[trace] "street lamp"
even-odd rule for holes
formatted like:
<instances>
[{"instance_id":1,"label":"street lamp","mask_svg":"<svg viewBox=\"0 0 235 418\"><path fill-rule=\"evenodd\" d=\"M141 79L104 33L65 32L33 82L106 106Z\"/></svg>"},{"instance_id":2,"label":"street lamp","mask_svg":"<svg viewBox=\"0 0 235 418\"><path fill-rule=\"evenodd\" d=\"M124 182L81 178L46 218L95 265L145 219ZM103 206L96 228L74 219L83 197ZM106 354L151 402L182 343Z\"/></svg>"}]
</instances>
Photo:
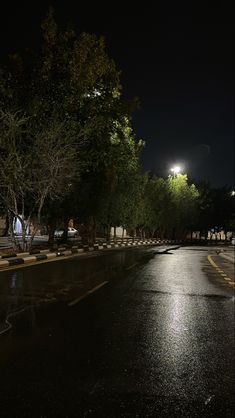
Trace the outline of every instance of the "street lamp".
<instances>
[{"instance_id":1,"label":"street lamp","mask_svg":"<svg viewBox=\"0 0 235 418\"><path fill-rule=\"evenodd\" d=\"M235 195L235 190L232 190L231 192L231 196L234 197Z\"/></svg>"},{"instance_id":2,"label":"street lamp","mask_svg":"<svg viewBox=\"0 0 235 418\"><path fill-rule=\"evenodd\" d=\"M173 173L174 179L176 176L176 174L180 173L181 169L181 167L177 166L175 166L171 168L171 170Z\"/></svg>"}]
</instances>

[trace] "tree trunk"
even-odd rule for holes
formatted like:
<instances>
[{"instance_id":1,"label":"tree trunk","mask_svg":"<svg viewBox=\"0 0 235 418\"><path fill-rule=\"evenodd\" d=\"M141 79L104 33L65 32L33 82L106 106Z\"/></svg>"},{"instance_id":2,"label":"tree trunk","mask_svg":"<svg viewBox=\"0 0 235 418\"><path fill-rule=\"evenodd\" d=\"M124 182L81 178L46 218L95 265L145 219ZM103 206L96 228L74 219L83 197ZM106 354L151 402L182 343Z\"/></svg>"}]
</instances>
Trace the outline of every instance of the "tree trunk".
<instances>
[{"instance_id":1,"label":"tree trunk","mask_svg":"<svg viewBox=\"0 0 235 418\"><path fill-rule=\"evenodd\" d=\"M49 226L48 229L49 235L48 242L49 246L52 246L54 243L54 237L55 229L56 229L55 225L51 225L53 226Z\"/></svg>"},{"instance_id":2,"label":"tree trunk","mask_svg":"<svg viewBox=\"0 0 235 418\"><path fill-rule=\"evenodd\" d=\"M48 222L47 226L49 238L48 236L48 242L49 246L53 246L55 239L54 241L54 236L56 228L56 222L54 217L53 217L49 219Z\"/></svg>"},{"instance_id":3,"label":"tree trunk","mask_svg":"<svg viewBox=\"0 0 235 418\"><path fill-rule=\"evenodd\" d=\"M10 216L6 215L5 225L5 229L3 233L3 237L7 237L8 236L9 228L9 217Z\"/></svg>"},{"instance_id":4,"label":"tree trunk","mask_svg":"<svg viewBox=\"0 0 235 418\"><path fill-rule=\"evenodd\" d=\"M97 224L96 219L93 215L92 219L93 223L92 221L92 241L94 244L96 240L96 236Z\"/></svg>"},{"instance_id":5,"label":"tree trunk","mask_svg":"<svg viewBox=\"0 0 235 418\"><path fill-rule=\"evenodd\" d=\"M110 239L110 225L107 225L107 233L106 238L108 242Z\"/></svg>"},{"instance_id":6,"label":"tree trunk","mask_svg":"<svg viewBox=\"0 0 235 418\"><path fill-rule=\"evenodd\" d=\"M10 238L11 238L14 250L19 250L21 249L17 240L16 239L14 232L13 226L14 218L15 218L14 214L10 211L8 211L9 225L9 230Z\"/></svg>"},{"instance_id":7,"label":"tree trunk","mask_svg":"<svg viewBox=\"0 0 235 418\"><path fill-rule=\"evenodd\" d=\"M136 235L136 230L137 229L133 228L133 242L134 242Z\"/></svg>"},{"instance_id":8,"label":"tree trunk","mask_svg":"<svg viewBox=\"0 0 235 418\"><path fill-rule=\"evenodd\" d=\"M124 232L125 230L123 226L122 229L122 242L124 238Z\"/></svg>"},{"instance_id":9,"label":"tree trunk","mask_svg":"<svg viewBox=\"0 0 235 418\"><path fill-rule=\"evenodd\" d=\"M67 218L65 218L63 224L63 232L64 230L62 237L61 242L65 244L66 242L67 244L68 238L68 223L69 219Z\"/></svg>"}]
</instances>

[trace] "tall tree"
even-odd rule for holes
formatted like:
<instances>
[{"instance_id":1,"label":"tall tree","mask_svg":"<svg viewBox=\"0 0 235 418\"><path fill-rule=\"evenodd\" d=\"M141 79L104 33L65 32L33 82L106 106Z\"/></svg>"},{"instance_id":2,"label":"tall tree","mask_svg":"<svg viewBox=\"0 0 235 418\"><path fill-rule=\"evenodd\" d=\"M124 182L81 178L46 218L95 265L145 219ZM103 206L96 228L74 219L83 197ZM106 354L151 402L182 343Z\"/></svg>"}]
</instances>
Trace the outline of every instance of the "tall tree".
<instances>
[{"instance_id":1,"label":"tall tree","mask_svg":"<svg viewBox=\"0 0 235 418\"><path fill-rule=\"evenodd\" d=\"M42 24L43 43L39 54L26 54L22 56L15 55L11 57L9 66L1 78L0 85L0 105L9 110L9 114L14 115L20 110L22 115L27 114L27 130L30 145L38 142L41 148L41 154L44 155L43 147L50 146L47 135L51 138L51 133L56 126L66 132L64 138L72 148L73 162L69 164L71 175L67 198L67 202L73 201L74 214L77 210L85 221L93 225L93 236L95 232L97 221L107 225L116 223L120 217L117 213L115 202L124 192L124 172L128 175L137 169L139 155L138 151L141 146L132 134L130 126L130 116L133 104L125 101L122 96L119 74L113 61L107 54L104 39L91 34L83 33L78 36L72 29L61 31L54 18L54 11L50 9L48 15ZM66 201L60 203L60 208L68 211L69 206ZM77 176L73 177L73 172L80 171L80 184ZM31 163L31 159L27 156L27 161ZM52 209L53 205L48 205L48 209ZM60 214L64 219L66 214ZM63 149L67 148L63 143ZM41 169L45 169L41 163Z\"/></svg>"},{"instance_id":2,"label":"tall tree","mask_svg":"<svg viewBox=\"0 0 235 418\"><path fill-rule=\"evenodd\" d=\"M8 215L9 219L10 232L15 245L24 249L31 246L34 237L41 222L41 213L46 199L54 199L65 194L68 188L68 184L75 174L75 166L76 152L73 146L71 135L69 134L65 125L55 120L47 122L43 129L37 127L32 125L32 121L19 113L0 112L0 199L1 203ZM14 219L18 219L21 224L22 234L22 244L16 240L13 228L13 223ZM34 227L29 243L26 239L26 235L32 220L34 217Z\"/></svg>"},{"instance_id":3,"label":"tall tree","mask_svg":"<svg viewBox=\"0 0 235 418\"><path fill-rule=\"evenodd\" d=\"M190 230L194 222L196 214L197 207L197 203L199 195L198 191L194 184L190 185L188 183L187 175L178 174L175 178L173 176L169 176L167 180L167 184L169 189L170 195L170 203L167 209L170 216L168 218L168 223L172 230L172 238L184 238L188 230Z\"/></svg>"}]
</instances>

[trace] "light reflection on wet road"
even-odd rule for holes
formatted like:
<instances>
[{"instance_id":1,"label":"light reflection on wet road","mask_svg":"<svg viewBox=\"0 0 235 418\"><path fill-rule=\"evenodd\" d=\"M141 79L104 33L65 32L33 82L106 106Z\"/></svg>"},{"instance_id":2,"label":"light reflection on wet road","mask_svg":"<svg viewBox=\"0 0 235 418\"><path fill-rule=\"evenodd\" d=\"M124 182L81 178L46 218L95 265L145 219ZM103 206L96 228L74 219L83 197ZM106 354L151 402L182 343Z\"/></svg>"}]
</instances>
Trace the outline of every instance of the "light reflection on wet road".
<instances>
[{"instance_id":1,"label":"light reflection on wet road","mask_svg":"<svg viewBox=\"0 0 235 418\"><path fill-rule=\"evenodd\" d=\"M169 254L156 254L157 249L117 251L95 257L73 259L0 273L1 317L3 324L6 313L26 307L32 307L14 318L12 329L0 336L1 390L2 400L0 407L3 416L52 417L56 416L97 417L216 416L233 417L234 369L234 293L207 261L208 250L204 248L182 248ZM70 302L107 279L109 283L79 303L69 308ZM213 255L213 248L208 252Z\"/></svg>"}]
</instances>

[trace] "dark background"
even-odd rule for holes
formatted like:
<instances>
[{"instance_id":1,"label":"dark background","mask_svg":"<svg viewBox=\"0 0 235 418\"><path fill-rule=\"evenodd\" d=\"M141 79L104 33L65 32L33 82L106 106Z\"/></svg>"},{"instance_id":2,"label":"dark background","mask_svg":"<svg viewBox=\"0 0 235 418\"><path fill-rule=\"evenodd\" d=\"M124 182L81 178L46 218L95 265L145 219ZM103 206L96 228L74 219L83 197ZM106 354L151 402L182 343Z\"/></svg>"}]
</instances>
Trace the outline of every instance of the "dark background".
<instances>
[{"instance_id":1,"label":"dark background","mask_svg":"<svg viewBox=\"0 0 235 418\"><path fill-rule=\"evenodd\" d=\"M130 3L111 2L106 6L100 2L76 1L24 1L8 3L1 11L0 22L0 43L2 60L9 53L19 51L26 47L38 47L40 43L40 22L45 16L50 3L55 7L57 18L63 27L67 22L72 22L77 32L85 31L105 35L109 52L122 72L121 77L124 95L128 97L138 96L141 103L140 109L134 113L133 124L137 136L147 142L143 155L142 164L144 170L152 170L166 177L172 164L180 164L191 179L209 181L214 186L228 185L234 188L233 103L233 10L232 1L208 2L191 2L187 5L181 2L156 2L157 4L142 2L139 6L136 2Z\"/></svg>"}]
</instances>

